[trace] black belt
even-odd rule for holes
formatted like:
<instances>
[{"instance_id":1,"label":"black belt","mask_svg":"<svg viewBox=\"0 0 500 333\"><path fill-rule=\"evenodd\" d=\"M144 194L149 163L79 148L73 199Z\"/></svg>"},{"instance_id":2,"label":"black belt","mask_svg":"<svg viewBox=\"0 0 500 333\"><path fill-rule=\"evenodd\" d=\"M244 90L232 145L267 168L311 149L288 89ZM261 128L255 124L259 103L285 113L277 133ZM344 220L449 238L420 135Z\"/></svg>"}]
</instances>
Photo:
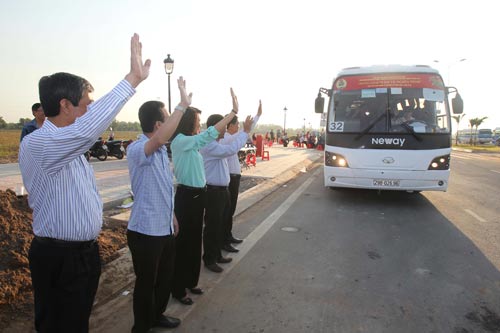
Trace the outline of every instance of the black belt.
<instances>
[{"instance_id":1,"label":"black belt","mask_svg":"<svg viewBox=\"0 0 500 333\"><path fill-rule=\"evenodd\" d=\"M230 177L233 178L241 178L241 174L230 174Z\"/></svg>"},{"instance_id":2,"label":"black belt","mask_svg":"<svg viewBox=\"0 0 500 333\"><path fill-rule=\"evenodd\" d=\"M207 187L206 186L202 187L193 187L181 184L178 184L177 187L178 188L184 189L192 191L201 191L205 192L207 189Z\"/></svg>"},{"instance_id":3,"label":"black belt","mask_svg":"<svg viewBox=\"0 0 500 333\"><path fill-rule=\"evenodd\" d=\"M223 190L227 190L228 188L227 186L223 186L211 185L207 184L207 189L210 190L216 190L220 191Z\"/></svg>"},{"instance_id":4,"label":"black belt","mask_svg":"<svg viewBox=\"0 0 500 333\"><path fill-rule=\"evenodd\" d=\"M89 247L97 243L97 239L86 241L68 241L62 240L46 237L36 236L35 234L34 239L40 243L46 245L62 247L69 248L84 248Z\"/></svg>"}]
</instances>

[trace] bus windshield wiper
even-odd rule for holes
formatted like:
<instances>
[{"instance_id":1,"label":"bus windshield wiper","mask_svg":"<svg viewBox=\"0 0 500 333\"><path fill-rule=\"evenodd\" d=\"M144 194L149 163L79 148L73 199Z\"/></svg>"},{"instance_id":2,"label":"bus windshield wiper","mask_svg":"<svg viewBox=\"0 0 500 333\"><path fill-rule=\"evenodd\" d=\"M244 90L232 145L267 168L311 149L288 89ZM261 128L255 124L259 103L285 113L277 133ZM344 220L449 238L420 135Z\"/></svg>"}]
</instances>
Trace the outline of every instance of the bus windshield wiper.
<instances>
[{"instance_id":1,"label":"bus windshield wiper","mask_svg":"<svg viewBox=\"0 0 500 333\"><path fill-rule=\"evenodd\" d=\"M405 130L413 135L417 140L417 141L421 142L422 141L422 137L421 137L418 135L417 135L412 126L405 122L406 123L402 123L401 125Z\"/></svg>"},{"instance_id":2,"label":"bus windshield wiper","mask_svg":"<svg viewBox=\"0 0 500 333\"><path fill-rule=\"evenodd\" d=\"M380 113L382 114L378 117L367 127L358 135L355 138L355 140L358 140L368 133L381 119L385 117L386 114L384 113Z\"/></svg>"}]
</instances>

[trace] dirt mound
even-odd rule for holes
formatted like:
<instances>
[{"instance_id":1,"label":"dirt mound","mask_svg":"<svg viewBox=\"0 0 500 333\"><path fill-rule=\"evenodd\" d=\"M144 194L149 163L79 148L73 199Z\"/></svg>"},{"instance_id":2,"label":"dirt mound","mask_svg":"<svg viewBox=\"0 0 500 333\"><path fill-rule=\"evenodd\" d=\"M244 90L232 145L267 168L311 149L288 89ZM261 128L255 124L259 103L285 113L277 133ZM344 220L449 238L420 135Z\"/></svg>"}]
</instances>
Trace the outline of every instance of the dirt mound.
<instances>
[{"instance_id":1,"label":"dirt mound","mask_svg":"<svg viewBox=\"0 0 500 333\"><path fill-rule=\"evenodd\" d=\"M33 314L33 299L30 273L27 256L33 235L32 228L32 212L28 205L27 196L19 197L11 190L0 191L0 249L0 304L0 332L11 320L32 320ZM100 251L103 265L118 257L117 251L126 246L126 224L105 223L99 237Z\"/></svg>"}]
</instances>

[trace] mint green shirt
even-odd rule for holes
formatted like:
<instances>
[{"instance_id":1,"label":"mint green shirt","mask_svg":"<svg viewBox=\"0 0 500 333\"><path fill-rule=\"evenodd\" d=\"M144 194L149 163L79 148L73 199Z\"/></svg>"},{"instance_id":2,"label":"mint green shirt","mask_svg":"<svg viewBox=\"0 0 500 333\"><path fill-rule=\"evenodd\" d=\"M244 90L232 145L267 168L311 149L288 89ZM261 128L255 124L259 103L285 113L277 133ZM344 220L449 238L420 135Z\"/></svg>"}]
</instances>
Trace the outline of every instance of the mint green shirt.
<instances>
[{"instance_id":1,"label":"mint green shirt","mask_svg":"<svg viewBox=\"0 0 500 333\"><path fill-rule=\"evenodd\" d=\"M219 132L211 125L207 130L197 135L189 136L182 134L178 134L172 142L171 144L172 158L174 166L174 173L178 183L181 184L192 187L204 187L206 184L206 180L204 168L204 161L198 150L218 138Z\"/></svg>"}]
</instances>

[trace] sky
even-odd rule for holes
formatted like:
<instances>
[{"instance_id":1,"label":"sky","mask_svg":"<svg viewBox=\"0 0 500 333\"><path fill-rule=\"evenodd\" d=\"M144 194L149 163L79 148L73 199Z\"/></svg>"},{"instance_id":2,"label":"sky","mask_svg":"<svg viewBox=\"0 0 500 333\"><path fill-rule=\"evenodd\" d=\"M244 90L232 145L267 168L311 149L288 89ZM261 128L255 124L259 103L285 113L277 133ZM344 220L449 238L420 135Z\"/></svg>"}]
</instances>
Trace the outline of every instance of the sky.
<instances>
[{"instance_id":1,"label":"sky","mask_svg":"<svg viewBox=\"0 0 500 333\"><path fill-rule=\"evenodd\" d=\"M171 82L172 109L178 102L177 78L181 75L186 79L188 91L193 92L193 106L202 110L202 122L213 113L227 114L231 109L230 86L234 89L240 103L240 115L255 115L260 98L263 105L263 115L258 123L283 125L286 106L286 128L312 127L319 128L320 115L314 113L314 101L320 87L330 88L337 73L345 67L387 64L429 65L439 70L447 84L457 87L464 101L465 116L459 128L466 128L469 118L488 117L480 128L500 128L500 107L488 97L498 95L497 84L500 77L500 53L496 35L500 30L495 1L482 0L462 2L443 0L378 1L362 0L339 1L335 0L254 0L250 1L230 0L105 0L0 0L0 74L0 115L8 122L18 122L19 118L32 118L31 105L38 100L38 80L43 76L63 71L82 76L91 82L95 89L94 97L98 98L111 90L129 71L130 39L134 32L139 33L143 46L143 57L152 60L150 77L138 87L136 95L128 102L117 117L118 121L138 121L137 112L141 104L150 100L168 101L168 78L164 71L163 59L170 53L175 62Z\"/></svg>"}]
</instances>

